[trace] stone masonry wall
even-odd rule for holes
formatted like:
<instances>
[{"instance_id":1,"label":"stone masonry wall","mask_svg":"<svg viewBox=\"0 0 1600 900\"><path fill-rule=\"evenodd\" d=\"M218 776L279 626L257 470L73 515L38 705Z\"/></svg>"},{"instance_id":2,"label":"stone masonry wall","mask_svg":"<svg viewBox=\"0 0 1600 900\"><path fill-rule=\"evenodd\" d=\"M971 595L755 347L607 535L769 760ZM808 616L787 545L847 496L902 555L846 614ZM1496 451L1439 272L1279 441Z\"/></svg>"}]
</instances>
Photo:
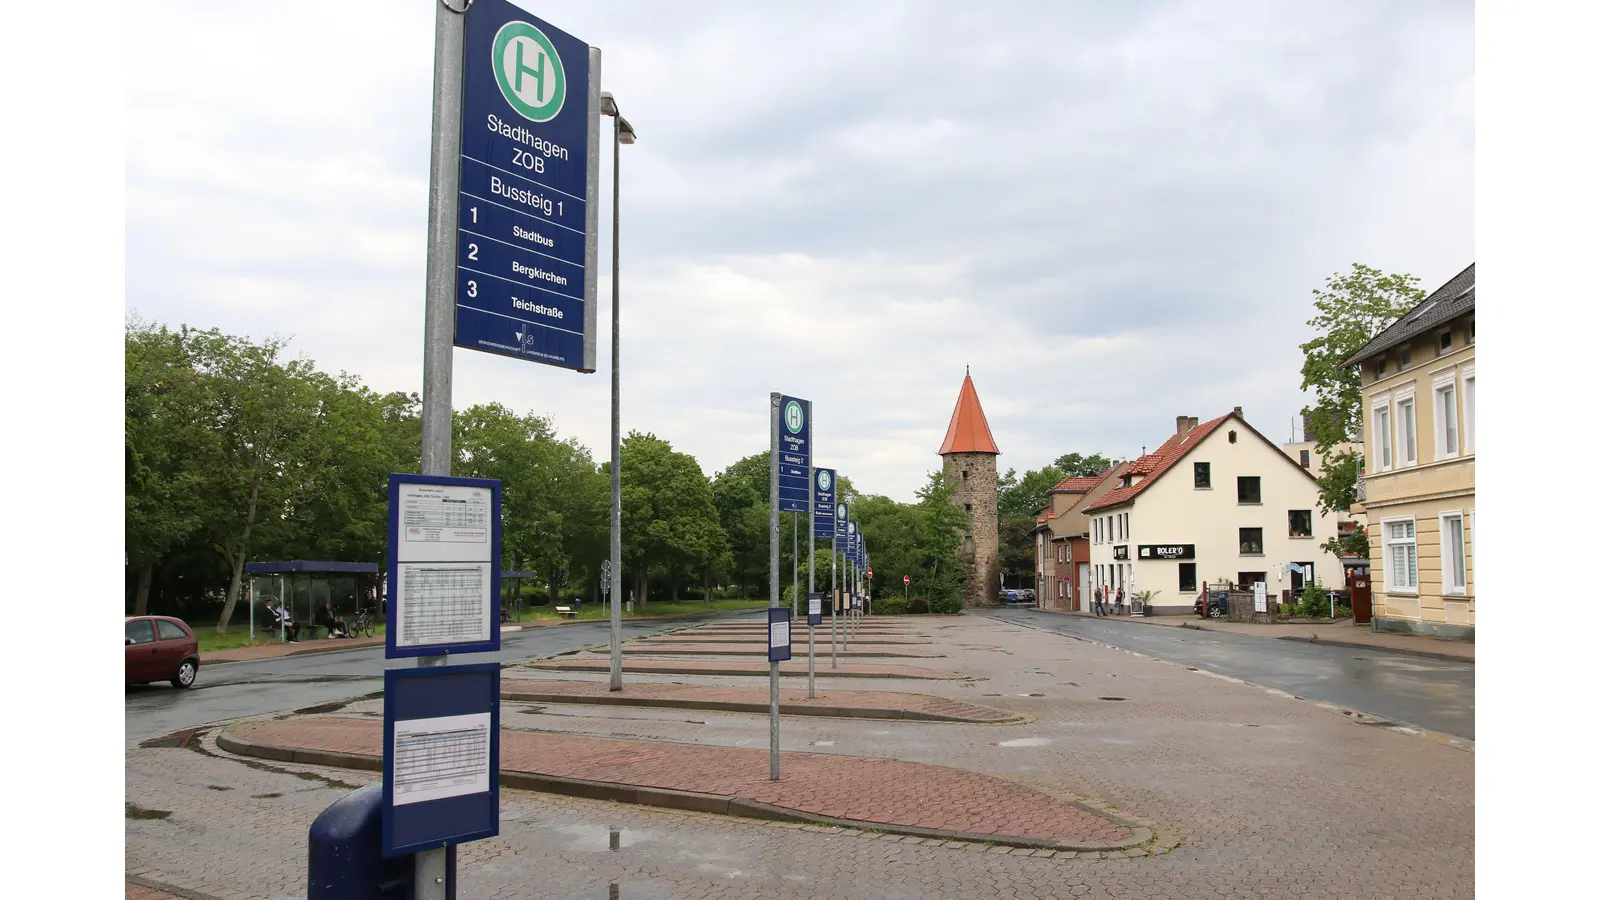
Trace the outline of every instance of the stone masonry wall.
<instances>
[{"instance_id":1,"label":"stone masonry wall","mask_svg":"<svg viewBox=\"0 0 1600 900\"><path fill-rule=\"evenodd\" d=\"M985 453L949 454L944 457L944 477L953 490L955 503L970 504L971 535L973 540L973 554L967 559L968 576L964 591L964 601L967 607L998 606L999 577L998 560L999 548L997 494L997 456Z\"/></svg>"}]
</instances>

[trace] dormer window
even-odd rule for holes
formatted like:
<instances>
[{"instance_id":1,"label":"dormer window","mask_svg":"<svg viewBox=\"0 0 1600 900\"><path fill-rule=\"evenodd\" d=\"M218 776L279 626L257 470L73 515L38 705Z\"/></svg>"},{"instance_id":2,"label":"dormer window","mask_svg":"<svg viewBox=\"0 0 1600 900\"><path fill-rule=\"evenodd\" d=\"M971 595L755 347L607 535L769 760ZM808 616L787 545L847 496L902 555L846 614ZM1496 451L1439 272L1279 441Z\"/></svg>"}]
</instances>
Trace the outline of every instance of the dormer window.
<instances>
[{"instance_id":1,"label":"dormer window","mask_svg":"<svg viewBox=\"0 0 1600 900\"><path fill-rule=\"evenodd\" d=\"M1452 332L1447 328L1437 333L1436 339L1437 343L1436 356L1442 356L1446 354L1450 351L1452 344Z\"/></svg>"},{"instance_id":2,"label":"dormer window","mask_svg":"<svg viewBox=\"0 0 1600 900\"><path fill-rule=\"evenodd\" d=\"M1408 367L1411 363L1411 349L1409 344L1401 347L1399 353L1399 367L1402 371Z\"/></svg>"},{"instance_id":3,"label":"dormer window","mask_svg":"<svg viewBox=\"0 0 1600 900\"><path fill-rule=\"evenodd\" d=\"M1376 363L1374 380L1380 380L1385 377L1387 373L1387 360L1381 357Z\"/></svg>"}]
</instances>

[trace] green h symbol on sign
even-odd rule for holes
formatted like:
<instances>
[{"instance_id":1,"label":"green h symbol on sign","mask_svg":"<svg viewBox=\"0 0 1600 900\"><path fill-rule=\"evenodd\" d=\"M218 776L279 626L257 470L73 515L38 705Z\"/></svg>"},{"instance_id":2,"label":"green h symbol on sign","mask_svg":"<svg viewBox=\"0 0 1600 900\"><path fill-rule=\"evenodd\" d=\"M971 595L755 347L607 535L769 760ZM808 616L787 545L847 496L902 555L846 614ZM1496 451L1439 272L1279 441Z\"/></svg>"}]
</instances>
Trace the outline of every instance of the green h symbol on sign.
<instances>
[{"instance_id":1,"label":"green h symbol on sign","mask_svg":"<svg viewBox=\"0 0 1600 900\"><path fill-rule=\"evenodd\" d=\"M516 75L515 92L519 94L523 93L523 74L531 74L537 82L536 90L534 95L537 100L543 102L545 95L544 91L545 81L545 56L542 52L537 54L537 68L530 68L524 62L524 50L528 45L529 41L516 41L515 46L515 69Z\"/></svg>"},{"instance_id":2,"label":"green h symbol on sign","mask_svg":"<svg viewBox=\"0 0 1600 900\"><path fill-rule=\"evenodd\" d=\"M556 117L563 108L566 91L566 74L560 56L547 36L529 22L508 22L496 33L490 56L495 79L504 99L518 114L535 123L547 122Z\"/></svg>"}]
</instances>

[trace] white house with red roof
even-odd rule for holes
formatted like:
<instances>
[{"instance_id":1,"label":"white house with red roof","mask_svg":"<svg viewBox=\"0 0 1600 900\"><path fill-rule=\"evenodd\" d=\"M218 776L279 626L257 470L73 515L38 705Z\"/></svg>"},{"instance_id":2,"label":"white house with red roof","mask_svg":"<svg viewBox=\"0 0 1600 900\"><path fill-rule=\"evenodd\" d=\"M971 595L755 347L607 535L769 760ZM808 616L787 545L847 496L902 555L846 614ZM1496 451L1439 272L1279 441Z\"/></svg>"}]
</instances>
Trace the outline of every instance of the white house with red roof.
<instances>
[{"instance_id":1,"label":"white house with red roof","mask_svg":"<svg viewBox=\"0 0 1600 900\"><path fill-rule=\"evenodd\" d=\"M1133 461L1118 474L1116 487L1082 510L1089 519L1091 585L1123 590L1130 606L1135 591L1156 591L1150 603L1152 614L1190 613L1203 585L1225 581L1245 587L1264 580L1272 597L1317 580L1330 589L1343 584L1339 559L1319 546L1336 534L1336 517L1318 510L1318 487L1312 474L1246 422L1238 406L1232 412L1201 424L1195 417L1178 417L1176 433L1156 450Z\"/></svg>"}]
</instances>

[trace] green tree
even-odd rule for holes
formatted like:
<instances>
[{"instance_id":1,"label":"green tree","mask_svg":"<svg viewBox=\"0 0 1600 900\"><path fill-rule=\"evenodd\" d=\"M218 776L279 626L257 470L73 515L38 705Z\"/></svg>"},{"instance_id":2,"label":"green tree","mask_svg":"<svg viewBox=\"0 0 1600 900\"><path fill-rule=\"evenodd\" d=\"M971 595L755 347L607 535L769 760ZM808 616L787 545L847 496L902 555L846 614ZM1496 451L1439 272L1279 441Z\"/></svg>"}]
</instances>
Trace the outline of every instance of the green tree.
<instances>
[{"instance_id":1,"label":"green tree","mask_svg":"<svg viewBox=\"0 0 1600 900\"><path fill-rule=\"evenodd\" d=\"M323 488L318 443L326 410L320 402L331 381L306 359L282 360L287 340L271 337L258 344L213 330L187 332L204 388L205 403L194 413L214 431L220 450L203 493L210 501L204 516L211 544L229 565L229 580L216 630L224 632L240 595L244 567L254 544L280 542L296 523L296 509Z\"/></svg>"},{"instance_id":2,"label":"green tree","mask_svg":"<svg viewBox=\"0 0 1600 900\"><path fill-rule=\"evenodd\" d=\"M203 387L191 359L186 333L130 318L125 337L125 546L129 562L139 574L133 613L146 614L156 564L201 528L205 470L218 451L214 437L192 413L202 406Z\"/></svg>"},{"instance_id":3,"label":"green tree","mask_svg":"<svg viewBox=\"0 0 1600 900\"><path fill-rule=\"evenodd\" d=\"M1003 521L1011 518L1036 516L1038 510L1049 502L1049 492L1064 476L1061 471L1053 465L1048 465L1038 470L1030 470L1017 479L1014 470L1010 470L998 481L998 518Z\"/></svg>"},{"instance_id":4,"label":"green tree","mask_svg":"<svg viewBox=\"0 0 1600 900\"><path fill-rule=\"evenodd\" d=\"M647 605L651 569L666 578L672 599L676 600L683 576L703 570L727 551L728 543L718 518L709 481L693 457L673 450L670 443L654 435L630 432L622 445L622 483L623 553L625 565L631 569L639 603ZM609 478L609 463L604 468Z\"/></svg>"},{"instance_id":5,"label":"green tree","mask_svg":"<svg viewBox=\"0 0 1600 900\"><path fill-rule=\"evenodd\" d=\"M1019 516L1000 520L999 525L999 569L1008 576L1006 583L1012 587L1030 583L1037 589L1036 578L1033 530L1036 524L1036 516Z\"/></svg>"},{"instance_id":6,"label":"green tree","mask_svg":"<svg viewBox=\"0 0 1600 900\"><path fill-rule=\"evenodd\" d=\"M711 483L713 501L727 541L727 575L740 589L759 596L766 590L768 575L768 504L770 452L762 451L742 458L716 474Z\"/></svg>"},{"instance_id":7,"label":"green tree","mask_svg":"<svg viewBox=\"0 0 1600 900\"><path fill-rule=\"evenodd\" d=\"M1361 441L1361 375L1358 367L1345 367L1343 363L1424 298L1426 292L1418 286L1419 278L1407 274L1391 275L1358 263L1348 272L1329 276L1324 288L1313 290L1315 314L1307 323L1317 332L1314 338L1300 345L1303 357L1301 390L1313 392L1314 403L1301 409L1324 462L1324 474L1319 481L1322 509L1344 509L1353 499L1360 458L1352 453L1333 453L1334 445Z\"/></svg>"},{"instance_id":8,"label":"green tree","mask_svg":"<svg viewBox=\"0 0 1600 900\"><path fill-rule=\"evenodd\" d=\"M459 411L454 415L455 473L466 477L495 478L502 481L502 556L509 566L543 573L552 601L579 573L594 570L605 556L609 532L609 481L597 470L588 450L576 441L559 439L551 420L531 414L520 416L496 402Z\"/></svg>"},{"instance_id":9,"label":"green tree","mask_svg":"<svg viewBox=\"0 0 1600 900\"><path fill-rule=\"evenodd\" d=\"M1052 465L1058 470L1063 478L1072 477L1085 477L1097 475L1109 468L1111 464L1109 458L1100 454L1085 455L1070 451L1058 457Z\"/></svg>"}]
</instances>

